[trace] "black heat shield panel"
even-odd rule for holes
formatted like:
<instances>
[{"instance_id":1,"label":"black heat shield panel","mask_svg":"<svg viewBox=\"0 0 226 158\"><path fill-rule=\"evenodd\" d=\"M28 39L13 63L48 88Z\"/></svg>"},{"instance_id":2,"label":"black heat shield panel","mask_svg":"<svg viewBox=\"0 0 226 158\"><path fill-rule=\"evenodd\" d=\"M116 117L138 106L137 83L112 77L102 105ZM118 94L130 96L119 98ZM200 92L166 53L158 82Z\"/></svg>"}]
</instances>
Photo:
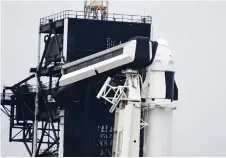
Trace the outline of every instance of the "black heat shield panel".
<instances>
[{"instance_id":1,"label":"black heat shield panel","mask_svg":"<svg viewBox=\"0 0 226 158\"><path fill-rule=\"evenodd\" d=\"M171 99L172 101L174 100L178 100L178 90L177 85L174 78L174 72L165 72L165 78L166 84L165 82L166 86L166 99Z\"/></svg>"},{"instance_id":2,"label":"black heat shield panel","mask_svg":"<svg viewBox=\"0 0 226 158\"><path fill-rule=\"evenodd\" d=\"M106 49L117 45L121 43L127 42L130 38L137 36L148 37L149 39L150 35L150 24L140 23L131 23L125 22L107 21L93 20L83 19L69 19L68 24L68 37L67 56L67 60L68 62L73 61L78 59Z\"/></svg>"}]
</instances>

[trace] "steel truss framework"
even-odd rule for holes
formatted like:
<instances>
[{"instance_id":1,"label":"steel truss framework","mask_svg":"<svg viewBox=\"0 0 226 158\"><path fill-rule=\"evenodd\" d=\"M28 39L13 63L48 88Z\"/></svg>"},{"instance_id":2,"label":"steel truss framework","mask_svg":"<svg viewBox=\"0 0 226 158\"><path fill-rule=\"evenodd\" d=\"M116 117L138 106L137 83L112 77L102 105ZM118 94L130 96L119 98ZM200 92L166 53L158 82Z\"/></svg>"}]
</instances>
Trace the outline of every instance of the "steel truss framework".
<instances>
[{"instance_id":1,"label":"steel truss framework","mask_svg":"<svg viewBox=\"0 0 226 158\"><path fill-rule=\"evenodd\" d=\"M60 76L60 69L55 69L56 67L60 67L64 61L62 53L62 49L60 46L55 29L52 24L49 33L45 37L45 45L44 49L43 54L37 68L31 68L30 70L33 74L27 78L16 84L11 87L4 87L3 91L1 95L1 103L2 107L1 110L5 115L9 117L10 121L9 134L9 142L22 142L25 146L30 156L32 155L33 147L34 121L35 112L34 108L35 102L32 102L32 104L27 104L25 100L21 99L25 96L34 99L37 93L35 91L35 86L31 86L27 84L27 80L28 81L36 76L38 83L38 100L39 111L37 116L38 118L38 124L37 133L39 133L37 140L37 150L35 155L38 157L47 156L53 156L57 154L59 147L59 109L54 101L53 103L49 98L53 93L53 89L57 89ZM44 61L46 58L47 49L50 43L52 35L56 42L57 49L61 57L61 62L58 62L57 57L52 61L51 65L44 65ZM22 108L23 116L29 116L23 110L29 111L29 115L32 116L28 118L24 117L21 117L19 113L17 113L18 107ZM25 93L20 93L19 89L25 86L29 87L29 91ZM50 81L46 84L43 84L41 78L43 76L48 77ZM57 77L58 80L54 88L54 85L53 77ZM6 90L11 90L11 93L7 93ZM46 74L47 69L50 73ZM49 22L51 25L51 20Z\"/></svg>"}]
</instances>

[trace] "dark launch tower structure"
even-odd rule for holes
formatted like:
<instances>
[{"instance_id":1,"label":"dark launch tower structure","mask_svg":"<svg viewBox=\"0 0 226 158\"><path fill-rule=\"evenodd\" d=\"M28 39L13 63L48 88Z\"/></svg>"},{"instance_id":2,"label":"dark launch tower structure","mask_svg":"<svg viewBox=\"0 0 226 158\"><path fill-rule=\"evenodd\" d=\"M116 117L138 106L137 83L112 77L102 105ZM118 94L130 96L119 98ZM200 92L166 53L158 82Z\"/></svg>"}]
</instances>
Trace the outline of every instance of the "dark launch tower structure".
<instances>
[{"instance_id":1,"label":"dark launch tower structure","mask_svg":"<svg viewBox=\"0 0 226 158\"><path fill-rule=\"evenodd\" d=\"M45 35L44 38L40 38L45 44L38 67L30 68L31 76L10 87L4 87L1 99L2 110L10 119L9 141L19 142L23 142L31 156L32 154L32 145L34 128L33 128L35 112L35 97L38 96L38 106L39 108L37 116L38 124L38 133L40 132L37 141L37 149L36 156L57 156L61 144L63 147L63 156L67 157L71 156L90 157L96 156L100 157L111 156L112 148L112 142L114 130L114 114L109 113L110 106L104 102L96 99L97 94L109 74L104 74L97 77L74 84L67 87L59 87L58 83L61 76L61 67L62 65L117 45L123 43L136 36L151 37L151 16L124 15L120 14L110 14L105 18L101 19L93 18L86 19L83 11L75 11L67 10L62 12L46 17L40 19L39 35ZM38 94L35 90L36 87L27 83L31 78L36 78L38 83ZM61 117L64 117L64 127L63 134L60 136L60 123ZM44 84L42 77L48 78L49 82ZM64 116L60 115L60 110L64 110ZM110 75L120 75L120 72L116 72Z\"/></svg>"}]
</instances>

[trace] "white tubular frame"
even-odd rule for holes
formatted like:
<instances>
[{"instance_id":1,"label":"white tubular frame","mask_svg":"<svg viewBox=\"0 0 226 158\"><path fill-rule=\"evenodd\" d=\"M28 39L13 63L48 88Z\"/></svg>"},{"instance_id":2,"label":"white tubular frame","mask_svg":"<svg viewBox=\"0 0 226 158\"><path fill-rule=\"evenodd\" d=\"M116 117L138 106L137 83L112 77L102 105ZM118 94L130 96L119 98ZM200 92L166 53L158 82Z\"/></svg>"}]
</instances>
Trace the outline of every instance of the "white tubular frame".
<instances>
[{"instance_id":1,"label":"white tubular frame","mask_svg":"<svg viewBox=\"0 0 226 158\"><path fill-rule=\"evenodd\" d=\"M127 86L119 86L115 87L110 85L109 82L110 84L111 79L112 78L108 77L98 94L97 97L98 99L102 98L106 100L107 101L112 104L112 106L109 111L110 113L114 113L113 112L119 103L120 101L124 100L128 100L128 98L124 90L129 87ZM113 97L108 96L108 95L111 91L115 91L113 92L115 93Z\"/></svg>"}]
</instances>

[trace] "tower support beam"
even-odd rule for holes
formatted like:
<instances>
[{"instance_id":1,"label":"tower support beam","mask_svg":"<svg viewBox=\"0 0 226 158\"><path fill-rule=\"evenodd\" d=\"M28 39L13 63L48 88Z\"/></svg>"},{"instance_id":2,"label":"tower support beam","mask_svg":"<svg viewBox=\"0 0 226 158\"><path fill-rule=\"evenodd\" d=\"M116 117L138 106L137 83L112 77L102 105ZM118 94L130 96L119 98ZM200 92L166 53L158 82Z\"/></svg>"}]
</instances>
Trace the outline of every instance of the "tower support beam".
<instances>
[{"instance_id":1,"label":"tower support beam","mask_svg":"<svg viewBox=\"0 0 226 158\"><path fill-rule=\"evenodd\" d=\"M140 74L136 71L130 69L123 72L126 76L126 80L124 86L113 87L109 84L111 80L108 78L98 94L97 99L101 97L106 100L112 104L111 112L116 109L115 121L114 130L113 147L112 156L117 157L139 157L140 143L141 113L141 95L140 93L141 89L140 84L141 80ZM115 93L113 97L108 97L108 95L112 89ZM119 106L119 108L115 107Z\"/></svg>"}]
</instances>

